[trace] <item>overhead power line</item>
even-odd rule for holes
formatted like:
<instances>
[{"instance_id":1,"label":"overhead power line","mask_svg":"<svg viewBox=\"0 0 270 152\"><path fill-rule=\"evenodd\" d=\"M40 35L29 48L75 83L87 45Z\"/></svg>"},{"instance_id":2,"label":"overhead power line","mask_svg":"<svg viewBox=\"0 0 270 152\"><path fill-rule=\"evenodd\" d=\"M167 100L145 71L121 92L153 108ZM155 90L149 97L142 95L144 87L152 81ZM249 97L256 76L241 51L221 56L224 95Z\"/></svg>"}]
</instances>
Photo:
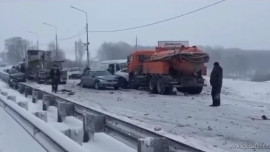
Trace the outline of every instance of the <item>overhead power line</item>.
<instances>
[{"instance_id":1,"label":"overhead power line","mask_svg":"<svg viewBox=\"0 0 270 152\"><path fill-rule=\"evenodd\" d=\"M203 10L216 5L226 1L227 0L222 0L217 2L216 2L200 8L190 11L186 13L182 14L169 18L158 21L152 23L136 26L127 28L111 30L95 30L89 31L87 32L96 33L101 33L118 32L132 30L142 28L151 26L165 22L167 22L173 20L189 15Z\"/></svg>"},{"instance_id":2,"label":"overhead power line","mask_svg":"<svg viewBox=\"0 0 270 152\"><path fill-rule=\"evenodd\" d=\"M60 40L67 40L75 38L82 35L83 34L87 32L84 31L85 29L82 30L77 33L77 34L67 37L59 39Z\"/></svg>"},{"instance_id":3,"label":"overhead power line","mask_svg":"<svg viewBox=\"0 0 270 152\"><path fill-rule=\"evenodd\" d=\"M182 14L169 18L161 20L155 22L142 25L131 27L121 29L107 30L92 30L87 32L94 33L106 33L119 32L131 30L142 28L148 27L151 26L162 23L177 19L194 13L201 11L208 8L219 4L226 1L227 0L223 0L216 2L205 6ZM75 38L85 33L84 31L81 31L76 34L72 36L64 38L58 39L61 40L67 40Z\"/></svg>"}]
</instances>

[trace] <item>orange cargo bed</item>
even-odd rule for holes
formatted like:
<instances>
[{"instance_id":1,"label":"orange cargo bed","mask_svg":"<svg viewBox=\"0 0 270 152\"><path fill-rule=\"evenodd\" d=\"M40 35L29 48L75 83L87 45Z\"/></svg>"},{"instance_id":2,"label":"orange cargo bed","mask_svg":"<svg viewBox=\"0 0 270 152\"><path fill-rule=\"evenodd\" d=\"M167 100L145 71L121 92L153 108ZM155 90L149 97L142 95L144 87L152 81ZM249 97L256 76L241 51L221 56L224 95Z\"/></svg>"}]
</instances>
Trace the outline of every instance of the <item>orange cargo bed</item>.
<instances>
[{"instance_id":1,"label":"orange cargo bed","mask_svg":"<svg viewBox=\"0 0 270 152\"><path fill-rule=\"evenodd\" d=\"M146 74L168 74L169 72L169 64L167 62L157 61L155 62L147 62L143 63L143 73Z\"/></svg>"}]
</instances>

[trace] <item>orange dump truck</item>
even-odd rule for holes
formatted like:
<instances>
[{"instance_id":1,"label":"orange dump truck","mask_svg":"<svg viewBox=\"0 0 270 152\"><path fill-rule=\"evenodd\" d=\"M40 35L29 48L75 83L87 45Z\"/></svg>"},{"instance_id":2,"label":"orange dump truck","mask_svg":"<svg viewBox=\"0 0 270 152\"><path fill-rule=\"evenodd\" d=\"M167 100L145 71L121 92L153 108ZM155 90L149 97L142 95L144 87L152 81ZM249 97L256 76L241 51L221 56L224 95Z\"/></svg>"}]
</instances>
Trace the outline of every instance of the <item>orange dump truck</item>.
<instances>
[{"instance_id":1,"label":"orange dump truck","mask_svg":"<svg viewBox=\"0 0 270 152\"><path fill-rule=\"evenodd\" d=\"M178 91L184 92L192 94L198 94L202 91L204 84L204 80L202 76L206 74L206 68L204 64L210 60L208 54L203 52L195 46L189 47L186 41L181 42L179 41L175 42L160 41L158 47L154 50L138 50L131 54L128 58L128 63L129 83L131 88L135 88L144 87L148 88L151 93L168 94L172 93L174 87L176 87Z\"/></svg>"}]
</instances>

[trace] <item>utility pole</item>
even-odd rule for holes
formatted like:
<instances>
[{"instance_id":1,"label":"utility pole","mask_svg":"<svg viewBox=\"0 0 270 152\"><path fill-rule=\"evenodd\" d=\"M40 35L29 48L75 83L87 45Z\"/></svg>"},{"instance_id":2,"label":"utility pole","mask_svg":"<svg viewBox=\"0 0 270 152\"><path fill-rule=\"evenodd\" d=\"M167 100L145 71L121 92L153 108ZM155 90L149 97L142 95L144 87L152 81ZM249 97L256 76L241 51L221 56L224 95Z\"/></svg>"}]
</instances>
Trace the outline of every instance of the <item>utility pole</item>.
<instances>
[{"instance_id":1,"label":"utility pole","mask_svg":"<svg viewBox=\"0 0 270 152\"><path fill-rule=\"evenodd\" d=\"M86 45L87 57L87 64L89 68L90 66L90 58L89 60L90 56L89 51L89 46L88 33L88 21L87 17L88 19L87 14L86 12L86 29L87 41Z\"/></svg>"},{"instance_id":2,"label":"utility pole","mask_svg":"<svg viewBox=\"0 0 270 152\"><path fill-rule=\"evenodd\" d=\"M87 64L90 68L90 62L89 58L90 58L89 50L89 46L88 33L88 15L86 11L80 9L73 6L69 6L72 8L81 12L85 13L86 17L86 41L87 41L85 45L86 45L87 57Z\"/></svg>"},{"instance_id":3,"label":"utility pole","mask_svg":"<svg viewBox=\"0 0 270 152\"><path fill-rule=\"evenodd\" d=\"M135 50L137 50L137 35L136 37L136 41L135 46Z\"/></svg>"},{"instance_id":4,"label":"utility pole","mask_svg":"<svg viewBox=\"0 0 270 152\"><path fill-rule=\"evenodd\" d=\"M53 27L55 30L55 48L56 54L56 58L57 60L59 56L58 55L58 45L57 32L57 27L54 25L43 22L45 23L42 24Z\"/></svg>"},{"instance_id":5,"label":"utility pole","mask_svg":"<svg viewBox=\"0 0 270 152\"><path fill-rule=\"evenodd\" d=\"M77 51L78 53L78 45L76 40L75 43L75 61L78 62Z\"/></svg>"},{"instance_id":6,"label":"utility pole","mask_svg":"<svg viewBox=\"0 0 270 152\"><path fill-rule=\"evenodd\" d=\"M58 59L58 44L57 31L56 34L56 47L55 45L56 49L56 55Z\"/></svg>"}]
</instances>

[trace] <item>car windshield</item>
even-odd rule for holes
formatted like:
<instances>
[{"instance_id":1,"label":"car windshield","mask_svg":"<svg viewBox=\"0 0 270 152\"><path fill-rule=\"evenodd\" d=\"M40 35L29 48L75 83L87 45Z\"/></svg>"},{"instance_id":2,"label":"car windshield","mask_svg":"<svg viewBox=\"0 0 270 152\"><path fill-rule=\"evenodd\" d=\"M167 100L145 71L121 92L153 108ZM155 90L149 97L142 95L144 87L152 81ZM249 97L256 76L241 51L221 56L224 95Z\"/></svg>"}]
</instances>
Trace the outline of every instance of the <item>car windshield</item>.
<instances>
[{"instance_id":1,"label":"car windshield","mask_svg":"<svg viewBox=\"0 0 270 152\"><path fill-rule=\"evenodd\" d=\"M110 75L112 74L107 71L94 71L93 74L95 76L101 76L106 75Z\"/></svg>"},{"instance_id":2,"label":"car windshield","mask_svg":"<svg viewBox=\"0 0 270 152\"><path fill-rule=\"evenodd\" d=\"M122 69L127 68L127 63L119 63L119 65L121 68Z\"/></svg>"},{"instance_id":3,"label":"car windshield","mask_svg":"<svg viewBox=\"0 0 270 152\"><path fill-rule=\"evenodd\" d=\"M109 66L109 64L107 63L103 63L100 65L100 69L105 70L107 70Z\"/></svg>"}]
</instances>

